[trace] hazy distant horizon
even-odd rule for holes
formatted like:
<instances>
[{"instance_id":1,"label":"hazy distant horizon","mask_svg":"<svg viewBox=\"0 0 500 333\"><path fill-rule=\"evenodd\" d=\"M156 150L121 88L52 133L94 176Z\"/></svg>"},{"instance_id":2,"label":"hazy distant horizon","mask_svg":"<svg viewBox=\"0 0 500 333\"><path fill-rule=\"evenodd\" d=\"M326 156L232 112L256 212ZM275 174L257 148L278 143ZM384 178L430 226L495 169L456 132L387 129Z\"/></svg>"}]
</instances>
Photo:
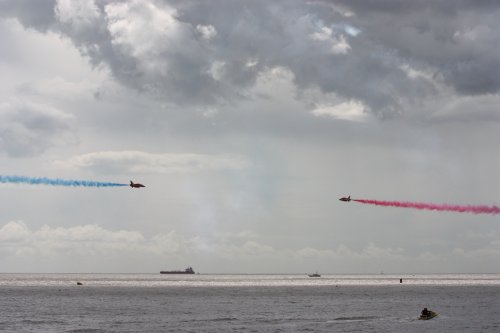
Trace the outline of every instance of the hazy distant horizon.
<instances>
[{"instance_id":1,"label":"hazy distant horizon","mask_svg":"<svg viewBox=\"0 0 500 333\"><path fill-rule=\"evenodd\" d=\"M351 273L349 272L337 273L325 271L325 272L314 270L316 271L300 272L289 272L287 273L273 272L197 272L193 275L228 275L226 276L234 275L271 276L306 276L313 273L319 273L321 277L328 276L392 276L396 278L408 276L426 276L449 275L499 275L500 272L483 272L481 273L473 272L394 272ZM155 275L168 276L170 275L160 274L160 271L156 272L108 272L42 272L30 272L26 271L22 272L11 272L1 271L0 274L20 274L25 275L34 274L39 275L43 274L58 275L78 275L90 275L94 274L105 275ZM172 277L186 277L182 274L173 274Z\"/></svg>"}]
</instances>

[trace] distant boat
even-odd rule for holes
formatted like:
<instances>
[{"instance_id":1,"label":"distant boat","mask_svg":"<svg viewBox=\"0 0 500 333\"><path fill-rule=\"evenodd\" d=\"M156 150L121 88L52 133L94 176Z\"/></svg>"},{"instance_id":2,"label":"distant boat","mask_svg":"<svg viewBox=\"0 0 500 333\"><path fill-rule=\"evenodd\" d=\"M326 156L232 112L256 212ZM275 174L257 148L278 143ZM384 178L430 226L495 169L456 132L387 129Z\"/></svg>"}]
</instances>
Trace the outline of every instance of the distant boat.
<instances>
[{"instance_id":1,"label":"distant boat","mask_svg":"<svg viewBox=\"0 0 500 333\"><path fill-rule=\"evenodd\" d=\"M317 273L309 274L307 275L310 277L321 277L321 275L320 274L316 272Z\"/></svg>"},{"instance_id":2,"label":"distant boat","mask_svg":"<svg viewBox=\"0 0 500 333\"><path fill-rule=\"evenodd\" d=\"M194 269L193 271L192 267L189 267L182 271L160 271L160 274L195 274Z\"/></svg>"}]
</instances>

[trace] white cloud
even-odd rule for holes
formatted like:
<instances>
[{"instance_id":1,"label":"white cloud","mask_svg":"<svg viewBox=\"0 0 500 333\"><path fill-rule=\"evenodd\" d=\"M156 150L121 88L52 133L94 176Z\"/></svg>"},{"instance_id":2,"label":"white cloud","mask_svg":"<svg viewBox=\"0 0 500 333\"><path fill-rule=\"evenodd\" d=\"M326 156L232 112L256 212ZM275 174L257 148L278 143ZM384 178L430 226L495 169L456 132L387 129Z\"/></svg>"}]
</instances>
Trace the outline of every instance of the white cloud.
<instances>
[{"instance_id":1,"label":"white cloud","mask_svg":"<svg viewBox=\"0 0 500 333\"><path fill-rule=\"evenodd\" d=\"M219 81L223 78L224 73L224 69L225 63L221 61L214 61L210 66L209 70L206 72L211 75L214 80Z\"/></svg>"},{"instance_id":2,"label":"white cloud","mask_svg":"<svg viewBox=\"0 0 500 333\"><path fill-rule=\"evenodd\" d=\"M210 25L197 25L196 27L196 31L198 31L204 40L209 40L213 38L217 35L217 32L214 26Z\"/></svg>"},{"instance_id":3,"label":"white cloud","mask_svg":"<svg viewBox=\"0 0 500 333\"><path fill-rule=\"evenodd\" d=\"M410 79L423 79L431 83L435 81L433 73L427 70L415 69L417 68L412 67L408 64L404 64L398 67L402 70L403 70Z\"/></svg>"},{"instance_id":4,"label":"white cloud","mask_svg":"<svg viewBox=\"0 0 500 333\"><path fill-rule=\"evenodd\" d=\"M71 168L90 169L107 172L119 172L127 174L136 173L169 173L226 170L237 170L249 167L249 161L242 156L230 155L183 154L156 154L138 151L108 151L91 153L73 157L66 160L61 160L55 161L56 166Z\"/></svg>"},{"instance_id":5,"label":"white cloud","mask_svg":"<svg viewBox=\"0 0 500 333\"><path fill-rule=\"evenodd\" d=\"M58 0L56 5L55 10L56 15L60 22L72 25L73 29L79 30L92 27L92 25L97 23L97 19L100 17L100 12L99 8L95 5L94 0L81 0L77 1L65 0Z\"/></svg>"},{"instance_id":6,"label":"white cloud","mask_svg":"<svg viewBox=\"0 0 500 333\"><path fill-rule=\"evenodd\" d=\"M109 258L118 256L124 258L131 255L135 258L148 258L154 261L161 257L169 256L177 258L210 258L214 262L223 262L231 265L229 269L225 266L224 272L248 272L248 267L264 269L270 267L270 272L279 272L272 269L273 265L294 273L298 267L313 269L315 267L337 267L336 272L348 272L352 268L356 272L372 273L383 267L396 271L400 269L411 271L412 263L418 264L414 268L440 272L449 262L465 262L471 265L479 263L485 268L500 257L499 242L493 242L482 247L470 250L456 248L449 252L432 253L428 251L418 254L410 254L404 248L382 247L370 242L364 247L356 250L340 243L335 249L310 247L298 248L265 244L259 235L251 232L226 233L203 236L181 234L173 230L148 237L139 231L131 230L110 230L98 225L91 224L68 227L53 227L44 225L37 229L31 228L21 221L11 221L0 227L0 258L7 255L10 260L20 260L28 258L32 260L73 260L77 258L105 256Z\"/></svg>"},{"instance_id":7,"label":"white cloud","mask_svg":"<svg viewBox=\"0 0 500 333\"><path fill-rule=\"evenodd\" d=\"M311 112L316 116L329 116L337 119L353 121L364 121L368 118L368 113L366 112L366 108L361 102L357 101L349 101L330 106L319 106Z\"/></svg>"},{"instance_id":8,"label":"white cloud","mask_svg":"<svg viewBox=\"0 0 500 333\"><path fill-rule=\"evenodd\" d=\"M24 223L20 221L18 222L11 221L4 225L0 230L0 241L8 243L23 242L31 236L31 232Z\"/></svg>"},{"instance_id":9,"label":"white cloud","mask_svg":"<svg viewBox=\"0 0 500 333\"><path fill-rule=\"evenodd\" d=\"M237 234L233 236L224 235L216 237L210 240L201 238L197 236L183 236L172 230L167 233L160 233L150 237L146 237L140 231L124 230L110 230L97 225L84 225L69 227L53 227L46 225L34 230L30 228L22 221L10 221L0 228L0 252L13 253L20 256L31 255L50 256L61 252L69 256L74 254L81 255L93 255L119 253L125 254L146 255L150 254L155 255L177 254L181 255L193 252L205 251L217 256L236 258L240 256L249 257L264 257L283 253L272 247L247 238L248 234ZM231 245L228 240L237 241Z\"/></svg>"},{"instance_id":10,"label":"white cloud","mask_svg":"<svg viewBox=\"0 0 500 333\"><path fill-rule=\"evenodd\" d=\"M351 46L347 42L345 36L341 34L337 35L334 32L334 30L328 27L322 27L320 30L310 34L310 38L314 40L323 42L327 43L330 47L331 52L335 54L346 54L350 49L351 51Z\"/></svg>"},{"instance_id":11,"label":"white cloud","mask_svg":"<svg viewBox=\"0 0 500 333\"><path fill-rule=\"evenodd\" d=\"M361 30L353 26L347 24L343 26L346 33L354 37L355 37L361 33Z\"/></svg>"},{"instance_id":12,"label":"white cloud","mask_svg":"<svg viewBox=\"0 0 500 333\"><path fill-rule=\"evenodd\" d=\"M137 61L141 68L145 73L153 75L158 71L164 74L168 71L169 66L163 53L176 52L188 45L190 26L183 24L176 19L176 10L167 6L160 6L150 1L128 1L130 2L111 3L105 6L108 22L108 29L112 39L112 44L124 54L132 57Z\"/></svg>"},{"instance_id":13,"label":"white cloud","mask_svg":"<svg viewBox=\"0 0 500 333\"><path fill-rule=\"evenodd\" d=\"M82 255L94 255L114 253L157 254L157 255L189 252L196 242L196 238L188 238L180 236L174 231L164 234L158 234L152 237L148 238L138 231L122 230L109 230L97 225L85 225L70 227L52 227L45 225L34 231L21 221L11 221L0 228L0 252L14 253L21 256L26 255L34 255L49 256L62 253L68 256L75 254Z\"/></svg>"}]
</instances>

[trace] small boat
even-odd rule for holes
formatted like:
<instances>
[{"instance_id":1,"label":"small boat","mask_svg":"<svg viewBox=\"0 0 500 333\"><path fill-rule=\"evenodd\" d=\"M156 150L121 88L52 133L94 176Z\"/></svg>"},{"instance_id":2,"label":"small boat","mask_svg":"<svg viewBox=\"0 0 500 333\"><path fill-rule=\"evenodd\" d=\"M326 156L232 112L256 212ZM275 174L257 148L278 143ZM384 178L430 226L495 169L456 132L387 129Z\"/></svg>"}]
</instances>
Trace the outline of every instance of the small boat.
<instances>
[{"instance_id":1,"label":"small boat","mask_svg":"<svg viewBox=\"0 0 500 333\"><path fill-rule=\"evenodd\" d=\"M317 273L309 274L307 275L310 277L321 277L321 275L320 274L316 272Z\"/></svg>"},{"instance_id":2,"label":"small boat","mask_svg":"<svg viewBox=\"0 0 500 333\"><path fill-rule=\"evenodd\" d=\"M433 318L439 315L438 314L438 313L429 310L426 315L422 314L420 315L419 320L428 320Z\"/></svg>"}]
</instances>

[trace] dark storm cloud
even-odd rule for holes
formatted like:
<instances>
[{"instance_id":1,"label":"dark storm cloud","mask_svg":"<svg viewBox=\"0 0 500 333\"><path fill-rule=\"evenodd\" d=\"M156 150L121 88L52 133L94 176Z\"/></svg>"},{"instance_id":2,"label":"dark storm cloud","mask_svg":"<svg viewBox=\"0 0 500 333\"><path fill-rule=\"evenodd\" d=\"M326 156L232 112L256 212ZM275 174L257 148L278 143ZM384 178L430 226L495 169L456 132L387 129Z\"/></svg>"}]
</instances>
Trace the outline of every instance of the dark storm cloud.
<instances>
[{"instance_id":1,"label":"dark storm cloud","mask_svg":"<svg viewBox=\"0 0 500 333\"><path fill-rule=\"evenodd\" d=\"M41 29L50 28L70 38L82 53L96 66L103 64L109 67L114 77L124 85L178 105L224 105L249 96L245 92L254 85L259 75L276 67L287 68L293 75L293 80L299 89L318 88L324 93L333 93L346 100L359 100L372 112L380 118L390 117L416 109L420 100L436 96L436 82L453 87L460 94L497 93L500 87L500 34L496 19L500 12L498 3L490 1L466 2L422 1L418 2L396 1L348 1L328 2L278 1L221 1L106 1L74 3L45 1L30 7L26 1L3 1L4 16L15 16L26 26ZM411 76L405 68L432 74L427 79L417 75Z\"/></svg>"},{"instance_id":2,"label":"dark storm cloud","mask_svg":"<svg viewBox=\"0 0 500 333\"><path fill-rule=\"evenodd\" d=\"M447 83L453 87L461 94L478 94L497 93L500 89L500 28L497 23L500 12L500 1L416 1L412 2L397 0L373 1L350 1L340 0L339 2L352 9L357 15L352 18L354 23L359 25L367 38L378 43L387 49L393 50L402 58L428 67L437 75L441 75Z\"/></svg>"}]
</instances>

